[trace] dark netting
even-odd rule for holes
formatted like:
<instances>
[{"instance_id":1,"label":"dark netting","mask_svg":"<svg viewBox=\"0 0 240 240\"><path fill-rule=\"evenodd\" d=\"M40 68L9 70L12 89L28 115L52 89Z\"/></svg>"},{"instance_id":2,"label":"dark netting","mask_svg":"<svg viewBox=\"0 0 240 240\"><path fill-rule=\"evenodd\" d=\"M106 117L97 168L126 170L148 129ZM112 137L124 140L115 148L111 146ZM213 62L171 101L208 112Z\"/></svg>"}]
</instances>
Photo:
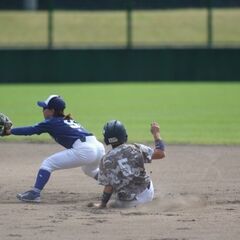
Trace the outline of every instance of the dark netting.
<instances>
[{"instance_id":1,"label":"dark netting","mask_svg":"<svg viewBox=\"0 0 240 240\"><path fill-rule=\"evenodd\" d=\"M130 4L132 8L137 9L157 9L180 8L195 8L204 7L209 4L209 0L102 0L104 1L96 0L37 0L37 8L42 10L49 8L49 2L53 2L52 3L55 9L82 10L122 10L128 8ZM0 0L0 9L23 9L26 5L26 1L31 1L29 0ZM211 0L212 7L240 7L240 0Z\"/></svg>"}]
</instances>

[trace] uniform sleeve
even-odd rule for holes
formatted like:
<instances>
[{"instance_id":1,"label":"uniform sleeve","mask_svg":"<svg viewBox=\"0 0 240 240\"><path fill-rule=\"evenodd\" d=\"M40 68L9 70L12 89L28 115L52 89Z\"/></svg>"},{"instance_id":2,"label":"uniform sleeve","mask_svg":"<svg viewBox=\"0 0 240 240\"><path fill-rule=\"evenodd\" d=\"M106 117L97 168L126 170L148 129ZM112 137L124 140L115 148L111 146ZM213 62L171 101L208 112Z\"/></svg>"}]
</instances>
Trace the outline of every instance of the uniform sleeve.
<instances>
[{"instance_id":1,"label":"uniform sleeve","mask_svg":"<svg viewBox=\"0 0 240 240\"><path fill-rule=\"evenodd\" d=\"M44 122L39 123L33 126L22 127L14 128L11 129L11 134L16 135L22 135L29 136L31 135L44 133L49 131L49 125L48 121L44 121Z\"/></svg>"},{"instance_id":2,"label":"uniform sleeve","mask_svg":"<svg viewBox=\"0 0 240 240\"><path fill-rule=\"evenodd\" d=\"M104 185L105 186L110 185L114 188L118 185L120 181L118 177L117 177L119 170L118 168L116 169L113 161L110 159L104 157L101 162L99 168L100 171L99 172L98 180L100 185Z\"/></svg>"},{"instance_id":3,"label":"uniform sleeve","mask_svg":"<svg viewBox=\"0 0 240 240\"><path fill-rule=\"evenodd\" d=\"M152 159L152 157L154 150L151 148L145 145L141 144L137 144L139 148L140 148L143 155L144 161L144 163L151 163Z\"/></svg>"}]
</instances>

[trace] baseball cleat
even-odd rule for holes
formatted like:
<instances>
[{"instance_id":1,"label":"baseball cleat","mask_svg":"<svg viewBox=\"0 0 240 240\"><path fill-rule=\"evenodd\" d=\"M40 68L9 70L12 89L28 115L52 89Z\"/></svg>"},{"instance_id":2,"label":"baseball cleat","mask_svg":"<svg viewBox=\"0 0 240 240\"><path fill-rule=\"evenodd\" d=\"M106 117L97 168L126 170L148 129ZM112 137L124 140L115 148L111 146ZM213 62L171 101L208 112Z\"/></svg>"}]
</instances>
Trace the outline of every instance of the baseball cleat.
<instances>
[{"instance_id":1,"label":"baseball cleat","mask_svg":"<svg viewBox=\"0 0 240 240\"><path fill-rule=\"evenodd\" d=\"M27 192L17 194L16 198L17 197L20 200L24 202L34 202L39 203L41 201L40 198L40 193L37 192L33 190L28 190L30 191L25 191Z\"/></svg>"}]
</instances>

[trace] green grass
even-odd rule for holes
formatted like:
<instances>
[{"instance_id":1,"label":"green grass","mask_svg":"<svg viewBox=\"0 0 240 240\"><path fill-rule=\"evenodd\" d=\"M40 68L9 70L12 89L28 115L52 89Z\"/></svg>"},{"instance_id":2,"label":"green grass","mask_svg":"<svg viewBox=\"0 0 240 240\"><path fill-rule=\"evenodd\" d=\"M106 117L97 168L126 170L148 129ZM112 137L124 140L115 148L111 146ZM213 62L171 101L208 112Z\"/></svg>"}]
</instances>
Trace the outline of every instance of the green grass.
<instances>
[{"instance_id":1,"label":"green grass","mask_svg":"<svg viewBox=\"0 0 240 240\"><path fill-rule=\"evenodd\" d=\"M105 122L112 119L118 119L125 123L128 130L130 142L151 142L151 136L149 132L150 123L154 120L160 122L162 134L167 143L216 144L240 144L240 83L123 83L117 83L115 84L79 84L35 85L0 85L1 107L0 111L10 116L15 126L21 126L34 124L42 120L42 113L40 108L36 106L36 101L44 99L49 95L57 93L63 96L67 103L66 113L72 113L74 117L84 126L95 133L99 139L102 139L102 128ZM46 140L50 138L46 135L28 137L28 139L34 140ZM22 137L11 136L7 139L17 140L22 139Z\"/></svg>"},{"instance_id":2,"label":"green grass","mask_svg":"<svg viewBox=\"0 0 240 240\"><path fill-rule=\"evenodd\" d=\"M132 20L133 30L132 34L134 46L141 45L151 46L158 45L204 45L207 41L207 13L206 9L183 9L179 10L138 11L133 11ZM93 12L67 11L55 11L53 15L54 23L54 28L53 39L55 47L69 46L73 47L82 46L104 46L108 45L117 46L125 46L126 42L126 11ZM36 12L12 11L0 11L0 46L47 46L47 12L41 11ZM213 9L213 41L214 45L240 45L240 30L239 26L240 18L240 8L235 8L231 9Z\"/></svg>"}]
</instances>

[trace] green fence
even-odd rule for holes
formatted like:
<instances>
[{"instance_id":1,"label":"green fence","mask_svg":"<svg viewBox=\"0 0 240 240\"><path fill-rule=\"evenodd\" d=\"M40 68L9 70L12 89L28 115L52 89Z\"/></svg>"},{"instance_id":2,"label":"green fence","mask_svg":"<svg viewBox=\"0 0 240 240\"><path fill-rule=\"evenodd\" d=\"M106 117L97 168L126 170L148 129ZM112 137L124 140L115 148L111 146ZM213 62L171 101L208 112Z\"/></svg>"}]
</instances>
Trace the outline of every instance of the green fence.
<instances>
[{"instance_id":1,"label":"green fence","mask_svg":"<svg viewBox=\"0 0 240 240\"><path fill-rule=\"evenodd\" d=\"M97 50L0 50L0 82L5 83L22 82L26 83L73 82L92 82L127 81L164 81L168 80L179 81L205 81L209 80L222 81L240 81L240 49L176 49L143 49L125 50L121 49Z\"/></svg>"},{"instance_id":2,"label":"green fence","mask_svg":"<svg viewBox=\"0 0 240 240\"><path fill-rule=\"evenodd\" d=\"M49 4L49 10L35 11L0 11L0 83L27 82L66 82L131 81L163 81L167 80L180 81L240 81L240 8L236 7L228 8L212 8L212 0L204 0L208 4L203 8L157 9L140 10L133 7L129 0L126 9L105 11L89 11L55 10L53 5Z\"/></svg>"}]
</instances>

